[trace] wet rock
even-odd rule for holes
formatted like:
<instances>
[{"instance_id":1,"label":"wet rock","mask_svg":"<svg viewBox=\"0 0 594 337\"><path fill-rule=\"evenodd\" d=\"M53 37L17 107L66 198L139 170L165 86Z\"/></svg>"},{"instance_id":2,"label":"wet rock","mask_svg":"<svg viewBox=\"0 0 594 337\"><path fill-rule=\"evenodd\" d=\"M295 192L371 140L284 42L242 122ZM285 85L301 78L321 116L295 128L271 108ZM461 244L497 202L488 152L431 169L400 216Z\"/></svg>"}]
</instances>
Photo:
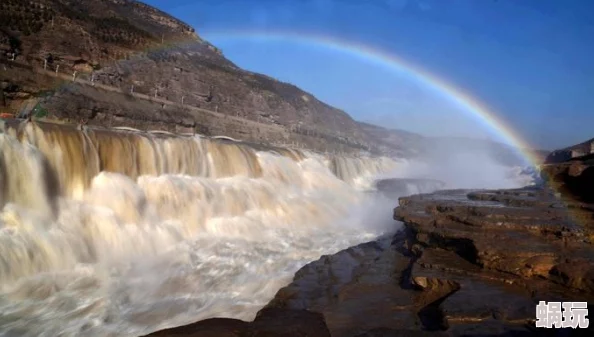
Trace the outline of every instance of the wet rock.
<instances>
[{"instance_id":1,"label":"wet rock","mask_svg":"<svg viewBox=\"0 0 594 337\"><path fill-rule=\"evenodd\" d=\"M501 337L524 336L533 336L542 335L540 332L532 331L526 326L518 325L510 325L494 319L489 319L483 321L461 325L453 325L448 332L450 336L463 336L467 337L476 336L494 336Z\"/></svg>"},{"instance_id":2,"label":"wet rock","mask_svg":"<svg viewBox=\"0 0 594 337\"><path fill-rule=\"evenodd\" d=\"M588 238L591 234L592 218L584 215L592 210L586 205L567 204L568 208L557 206L560 201L551 190L526 188L514 190L492 191L447 191L401 198L394 218L403 221L413 231L420 253L411 270L411 277L414 284L425 292L427 301L434 300L434 320L441 315L446 330L454 335L512 335L537 333L529 329L535 318L535 305L540 301L594 301L594 248ZM582 212L578 218L572 210L578 209Z\"/></svg>"},{"instance_id":3,"label":"wet rock","mask_svg":"<svg viewBox=\"0 0 594 337\"><path fill-rule=\"evenodd\" d=\"M567 147L567 148L556 150L548 154L544 162L546 164L555 164L564 163L570 161L574 159L582 159L594 153L594 139L591 139L584 142Z\"/></svg>"},{"instance_id":4,"label":"wet rock","mask_svg":"<svg viewBox=\"0 0 594 337\"><path fill-rule=\"evenodd\" d=\"M322 315L302 310L270 309L264 309L258 313L256 319L252 322L246 322L233 319L217 318L204 320L188 325L156 332L146 336L157 337L175 337L179 336L198 337L261 337L276 336L299 337L331 337Z\"/></svg>"},{"instance_id":5,"label":"wet rock","mask_svg":"<svg viewBox=\"0 0 594 337\"><path fill-rule=\"evenodd\" d=\"M295 309L305 309L318 312L323 314L332 336L357 336L375 328L406 329L420 330L421 323L416 313L418 291L402 285L408 282L408 271L412 257L407 256L405 237L401 236L393 240L363 244L343 251L331 257L324 257L311 263L300 270L291 284L280 290L274 300L269 303L269 307L281 307Z\"/></svg>"},{"instance_id":6,"label":"wet rock","mask_svg":"<svg viewBox=\"0 0 594 337\"><path fill-rule=\"evenodd\" d=\"M391 240L368 243L354 247L311 263L300 270L291 284L280 290L269 306L290 309L305 309L323 314L332 336L409 336L419 335L478 336L530 336L545 333L534 326L536 304L540 301L593 301L594 293L592 289L594 249L589 240L590 224L587 216L579 217L588 221L576 221L575 213L559 206L560 201L552 191L538 188L493 191L472 191L464 190L444 191L401 198L394 214L396 219L404 222L407 228ZM582 215L592 211L587 204L579 204Z\"/></svg>"},{"instance_id":7,"label":"wet rock","mask_svg":"<svg viewBox=\"0 0 594 337\"><path fill-rule=\"evenodd\" d=\"M535 305L528 290L513 285L513 280L504 279L503 275L492 273L483 273L481 269L471 264L452 252L436 249L425 250L422 257L415 264L412 270L412 277L415 283L421 285L427 284L424 289L445 298L440 302L440 306L446 326L468 323L474 323L490 319L496 319L511 323L528 323L534 316Z\"/></svg>"},{"instance_id":8,"label":"wet rock","mask_svg":"<svg viewBox=\"0 0 594 337\"><path fill-rule=\"evenodd\" d=\"M323 316L320 314L311 312L304 310L286 310L281 309L265 308L258 313L256 319L249 326L246 333L241 336L265 337L270 336L310 337L329 337L330 335Z\"/></svg>"},{"instance_id":9,"label":"wet rock","mask_svg":"<svg viewBox=\"0 0 594 337\"><path fill-rule=\"evenodd\" d=\"M594 247L591 240L594 206L580 201L561 202L553 191L537 188L492 191L471 191L465 190L443 191L400 198L393 217L405 223L405 228L394 236L356 246L310 263L298 271L290 284L279 290L275 297L258 315L253 323L228 320L199 323L191 331L201 331L196 336L207 336L205 330L224 336L307 336L329 335L334 337L379 336L554 336L592 335L594 327L588 329L550 330L535 327L536 306L539 301L586 301L594 304Z\"/></svg>"},{"instance_id":10,"label":"wet rock","mask_svg":"<svg viewBox=\"0 0 594 337\"><path fill-rule=\"evenodd\" d=\"M542 177L557 191L561 192L566 199L575 199L579 201L590 203L594 202L594 176L594 153L581 158L583 160L573 160L568 162L556 164L543 165L541 172Z\"/></svg>"},{"instance_id":11,"label":"wet rock","mask_svg":"<svg viewBox=\"0 0 594 337\"><path fill-rule=\"evenodd\" d=\"M405 222L416 231L416 239L423 245L429 247L437 247L455 252L469 262L486 269L507 273L523 277L537 275L548 278L555 264L565 260L572 261L594 255L594 248L584 239L592 235L590 222L577 222L566 209L552 207L557 201L552 195L528 190L518 190L504 193L489 191L467 193L462 191L447 192L453 197L449 200L442 194L414 196L401 201L401 207L395 210L395 217ZM469 195L465 201L461 196L465 194Z\"/></svg>"},{"instance_id":12,"label":"wet rock","mask_svg":"<svg viewBox=\"0 0 594 337\"><path fill-rule=\"evenodd\" d=\"M146 336L157 337L174 337L178 336L199 337L237 337L241 336L241 333L246 330L249 323L234 319L218 318L214 318L201 321L188 325L159 331Z\"/></svg>"},{"instance_id":13,"label":"wet rock","mask_svg":"<svg viewBox=\"0 0 594 337\"><path fill-rule=\"evenodd\" d=\"M580 261L574 261L561 263L554 266L550 272L551 278L559 283L569 287L592 293L594 292L594 265L591 260L584 260Z\"/></svg>"}]
</instances>

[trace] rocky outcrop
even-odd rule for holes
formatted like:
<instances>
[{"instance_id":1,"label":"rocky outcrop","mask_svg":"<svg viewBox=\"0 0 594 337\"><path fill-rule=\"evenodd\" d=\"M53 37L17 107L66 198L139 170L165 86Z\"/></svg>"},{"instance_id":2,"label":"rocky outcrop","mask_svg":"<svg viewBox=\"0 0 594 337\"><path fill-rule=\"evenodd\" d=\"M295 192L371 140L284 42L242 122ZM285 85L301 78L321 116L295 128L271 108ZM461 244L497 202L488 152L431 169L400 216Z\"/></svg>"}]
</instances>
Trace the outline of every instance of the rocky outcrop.
<instances>
[{"instance_id":1,"label":"rocky outcrop","mask_svg":"<svg viewBox=\"0 0 594 337\"><path fill-rule=\"evenodd\" d=\"M592 244L594 225L591 209L584 209L582 204L569 204L569 213L551 191L534 188L499 191L445 191L402 198L394 216L405 223L405 228L395 235L353 247L330 256L325 256L305 266L297 272L291 284L281 289L261 313L280 312L314 313L319 320L323 319L331 336L553 336L592 335L594 328L560 330L535 328L536 305L540 301L588 301L592 313L594 298L594 248ZM287 325L278 332L278 336L291 335L295 322L280 315L272 327ZM237 322L218 320L222 324L231 329ZM574 211L583 212L591 217L576 217ZM207 336L207 334L180 334L184 336Z\"/></svg>"},{"instance_id":2,"label":"rocky outcrop","mask_svg":"<svg viewBox=\"0 0 594 337\"><path fill-rule=\"evenodd\" d=\"M122 100L113 91L131 92L163 99L190 107L200 108L273 125L281 125L299 134L290 141L306 145L308 139L327 144L328 150L350 148L357 150L370 147L374 141L363 128L345 112L325 104L299 88L267 76L243 70L224 57L216 47L201 39L190 26L157 9L137 1L105 0L74 1L60 0L45 0L33 3L14 0L0 2L0 82L6 82L2 89L15 88L14 94L6 90L3 99L11 112L17 114L22 111L23 100L48 90L55 93L47 101L47 109L50 115L60 119L66 118L63 111L69 108L61 103L70 99L69 94L55 88L76 88L82 84L67 80L75 78L114 88L111 92L103 92L101 101ZM118 108L104 109L108 117L116 115L125 116L125 121L118 126L152 126L151 122L138 117L136 111L141 110L148 104L139 100L129 99L127 104L119 104ZM46 69L63 77L55 80L36 70ZM176 120L164 113L161 119L176 125ZM83 110L91 110L94 100L87 100ZM77 111L70 110L66 115L77 115ZM104 123L103 119L97 119L96 123ZM282 136L270 140L281 141ZM156 113L160 113L160 109L151 109ZM152 115L145 119L154 120Z\"/></svg>"},{"instance_id":3,"label":"rocky outcrop","mask_svg":"<svg viewBox=\"0 0 594 337\"><path fill-rule=\"evenodd\" d=\"M185 326L160 331L146 336L155 337L178 337L182 336L203 337L259 337L276 336L299 337L331 337L327 328L322 315L302 310L266 309L260 311L253 322L245 322L240 320L219 318L209 319Z\"/></svg>"},{"instance_id":4,"label":"rocky outcrop","mask_svg":"<svg viewBox=\"0 0 594 337\"><path fill-rule=\"evenodd\" d=\"M542 175L547 187L539 186L508 190L488 190L484 191L450 190L399 198L399 205L394 211L394 218L404 223L404 230L392 237L354 247L311 263L298 271L292 283L279 291L267 307L311 311L323 314L331 336L412 336L416 335L455 336L568 336L592 335L594 328L557 330L535 328L536 304L540 301L573 301L588 302L590 313L594 307L594 207L591 203L593 181L590 174L591 162L584 160L542 167ZM397 195L407 189L409 184L426 184L430 182L402 179L387 179L376 183L380 192Z\"/></svg>"},{"instance_id":5,"label":"rocky outcrop","mask_svg":"<svg viewBox=\"0 0 594 337\"><path fill-rule=\"evenodd\" d=\"M453 252L462 259L486 272L499 274L501 279L525 288L536 298L556 298L554 291L562 291L566 300L583 298L594 294L594 248L593 244L594 222L592 208L582 203L562 203L551 191L536 189L521 189L515 190L469 192L465 191L439 192L432 195L421 195L400 199L400 207L395 210L395 218L405 222L416 234L415 238L421 248L436 248ZM580 273L568 274L564 271L571 266L580 266Z\"/></svg>"},{"instance_id":6,"label":"rocky outcrop","mask_svg":"<svg viewBox=\"0 0 594 337\"><path fill-rule=\"evenodd\" d=\"M504 330L528 330L535 317L535 304L539 301L588 301L591 305L594 298L594 247L592 243L594 224L591 211L582 204L562 204L551 191L539 189L521 189L502 191L446 191L428 195L421 195L400 199L400 206L395 211L395 218L404 222L414 234L415 244L413 250L420 254L411 271L412 282L423 289L429 289L446 284L456 290L442 300L438 307L450 332L489 329L495 324Z\"/></svg>"},{"instance_id":7,"label":"rocky outcrop","mask_svg":"<svg viewBox=\"0 0 594 337\"><path fill-rule=\"evenodd\" d=\"M278 312L277 320L247 323L230 320L209 320L175 330L177 334L155 334L155 336L210 336L207 331L222 329L221 336L243 336L246 330L260 337L254 329L265 326L272 331L268 336L293 336L299 324L320 330L309 332L308 336L318 335L326 327L332 337L413 336L589 336L594 332L593 324L587 329L551 329L535 328L536 306L540 301L570 301L587 302L591 313L594 309L594 206L581 201L559 200L559 193L539 187L508 190L450 190L399 198L399 205L394 211L394 219L404 222L404 228L394 235L353 247L310 263L298 271L290 284L278 291L275 297L257 316ZM307 313L307 320L297 323L291 314L287 318L286 313ZM386 180L383 184L390 186L407 182Z\"/></svg>"},{"instance_id":8,"label":"rocky outcrop","mask_svg":"<svg viewBox=\"0 0 594 337\"><path fill-rule=\"evenodd\" d=\"M39 105L43 115L62 121L87 121L91 124L105 126L125 126L143 129L185 130L196 124L212 134L229 136L240 139L288 145L329 152L359 152L363 150L376 154L414 158L445 139L427 141L425 137L405 131L388 129L355 121L345 112L328 105L295 86L264 75L243 70L224 57L220 50L197 35L192 27L155 8L137 1L111 0L89 0L85 1L53 0L32 1L4 0L0 4L0 113L27 115L31 113L30 105ZM222 114L225 120L205 112L189 113L194 108ZM283 132L260 132L267 126L282 128ZM230 117L242 118L239 122L231 121ZM513 153L507 146L503 153Z\"/></svg>"},{"instance_id":9,"label":"rocky outcrop","mask_svg":"<svg viewBox=\"0 0 594 337\"><path fill-rule=\"evenodd\" d=\"M565 199L578 200L591 203L594 203L594 154L587 157L582 157L583 160L573 160L563 163L543 165L541 169L541 176L554 190L558 191L563 195Z\"/></svg>"},{"instance_id":10,"label":"rocky outcrop","mask_svg":"<svg viewBox=\"0 0 594 337\"><path fill-rule=\"evenodd\" d=\"M592 158L594 155L594 138L584 142L561 149L552 152L546 157L545 164L556 164L565 162L576 159L580 160L584 160L588 157Z\"/></svg>"},{"instance_id":11,"label":"rocky outcrop","mask_svg":"<svg viewBox=\"0 0 594 337\"><path fill-rule=\"evenodd\" d=\"M482 336L552 335L556 332L535 328L535 306L540 301L594 301L594 248L592 244L594 225L591 210L582 204L569 204L570 213L551 191L533 188L498 191L445 191L402 198L394 218L405 223L405 229L394 237L354 247L332 256L325 256L301 269L291 284L280 290L268 307L275 308L307 310L323 314L332 336L378 336L417 335ZM593 333L591 329L563 331L568 334Z\"/></svg>"}]
</instances>

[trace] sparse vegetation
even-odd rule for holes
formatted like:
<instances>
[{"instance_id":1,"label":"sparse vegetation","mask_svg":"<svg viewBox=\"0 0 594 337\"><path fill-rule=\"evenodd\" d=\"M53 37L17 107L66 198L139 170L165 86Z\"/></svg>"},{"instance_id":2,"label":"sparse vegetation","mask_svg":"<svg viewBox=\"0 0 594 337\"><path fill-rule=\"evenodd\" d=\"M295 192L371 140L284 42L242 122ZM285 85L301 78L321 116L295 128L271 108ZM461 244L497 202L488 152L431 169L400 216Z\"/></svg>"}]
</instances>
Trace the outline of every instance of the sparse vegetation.
<instances>
[{"instance_id":1,"label":"sparse vegetation","mask_svg":"<svg viewBox=\"0 0 594 337\"><path fill-rule=\"evenodd\" d=\"M11 0L2 0L0 3L0 29L12 32L19 32L26 36L39 32L47 22L49 22L55 14L54 11L46 7L35 1Z\"/></svg>"},{"instance_id":2,"label":"sparse vegetation","mask_svg":"<svg viewBox=\"0 0 594 337\"><path fill-rule=\"evenodd\" d=\"M60 16L70 20L82 22L86 26L90 26L89 31L96 35L98 39L104 42L129 47L142 47L157 40L149 33L136 27L125 19L116 17L97 17L90 13L83 3L79 1L67 1L64 3L57 1L53 3L60 13ZM11 32L17 32L27 36L40 32L44 26L48 24L56 16L56 12L48 6L35 1L11 0L2 0L0 3L0 30ZM6 43L5 38L1 38L0 43Z\"/></svg>"},{"instance_id":3,"label":"sparse vegetation","mask_svg":"<svg viewBox=\"0 0 594 337\"><path fill-rule=\"evenodd\" d=\"M93 32L98 38L104 42L130 47L145 46L155 41L155 38L147 32L137 28L124 19L112 17L110 18L95 19L94 22L95 27Z\"/></svg>"},{"instance_id":4,"label":"sparse vegetation","mask_svg":"<svg viewBox=\"0 0 594 337\"><path fill-rule=\"evenodd\" d=\"M61 73L76 70L80 73L94 71L94 81L99 84L123 88L128 92L131 84L135 82L135 92L153 96L155 85L163 80L165 86L159 90L159 97L186 97L185 104L239 116L256 121L262 113L269 113L266 122L285 126L297 120L303 120L305 125L294 134L301 140L305 139L322 144L333 144L336 148L359 147L359 142L340 136L357 128L356 124L344 113L326 105L309 95L303 100L305 93L295 86L269 77L244 71L223 56L221 50L200 38L187 35L194 30L187 25L147 5L135 1L77 0L0 0L0 47L4 53L3 58L10 57L16 52L16 62L32 63L37 67L45 65L52 70L59 69ZM161 67L157 75L152 68L156 63ZM194 39L194 43L184 43L187 38ZM114 61L118 63L117 72L112 65ZM160 48L149 48L158 44ZM134 115L134 119L143 117ZM337 120L342 122L338 127ZM185 71L175 71L179 68Z\"/></svg>"}]
</instances>

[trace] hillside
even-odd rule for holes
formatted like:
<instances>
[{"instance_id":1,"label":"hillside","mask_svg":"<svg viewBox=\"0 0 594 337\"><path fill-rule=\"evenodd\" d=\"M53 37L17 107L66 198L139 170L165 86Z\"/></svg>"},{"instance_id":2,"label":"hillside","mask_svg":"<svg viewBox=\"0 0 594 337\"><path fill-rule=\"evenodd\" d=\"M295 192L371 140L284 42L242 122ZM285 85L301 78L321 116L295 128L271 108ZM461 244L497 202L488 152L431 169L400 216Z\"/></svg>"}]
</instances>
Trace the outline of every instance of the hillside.
<instances>
[{"instance_id":1,"label":"hillside","mask_svg":"<svg viewBox=\"0 0 594 337\"><path fill-rule=\"evenodd\" d=\"M326 104L296 86L278 81L268 76L243 70L224 57L221 51L200 37L192 27L157 9L136 1L120 0L3 0L0 5L0 111L23 116L31 114L68 122L80 122L104 126L126 126L148 130L154 129L228 136L246 140L309 148L321 151L344 152L369 151L373 153L395 156L413 157L436 148L442 140L429 139L416 134L400 130L391 130L353 120L347 113Z\"/></svg>"},{"instance_id":2,"label":"hillside","mask_svg":"<svg viewBox=\"0 0 594 337\"><path fill-rule=\"evenodd\" d=\"M65 0L37 0L31 1L7 0L0 3L0 46L5 62L15 57L15 62L50 71L99 84L120 88L122 92L133 92L184 104L265 123L283 126L292 131L310 136L320 134L331 135L338 142L342 137L350 143L363 144L366 138L360 126L347 114L320 101L313 96L290 84L280 82L267 76L242 70L226 59L218 49L200 38L192 27L154 8L136 1L112 0L89 0L84 2ZM4 106L14 112L22 111L25 105L36 105L26 101L55 86L55 81L47 81L34 74L26 78L21 71L18 79L3 72L1 76ZM74 111L60 111L59 105L45 99L46 105L54 110L49 113L60 119L76 119L79 112L92 123L96 115L128 114L126 110L115 112L108 109L99 114L84 114L84 110L93 110L87 103L88 99L83 100ZM56 85L63 90L55 92L54 96L67 95L69 100L78 100L65 92L63 85ZM114 100L106 97L107 102Z\"/></svg>"}]
</instances>

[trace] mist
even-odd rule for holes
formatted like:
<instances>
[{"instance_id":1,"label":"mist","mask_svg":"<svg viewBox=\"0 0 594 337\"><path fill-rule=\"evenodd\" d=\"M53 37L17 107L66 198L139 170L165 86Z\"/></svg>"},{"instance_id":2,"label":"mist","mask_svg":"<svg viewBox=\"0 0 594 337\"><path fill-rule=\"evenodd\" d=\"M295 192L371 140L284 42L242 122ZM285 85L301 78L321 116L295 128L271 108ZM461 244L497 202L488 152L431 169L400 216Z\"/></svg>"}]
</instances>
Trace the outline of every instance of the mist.
<instances>
[{"instance_id":1,"label":"mist","mask_svg":"<svg viewBox=\"0 0 594 337\"><path fill-rule=\"evenodd\" d=\"M527 170L523 160L512 148L502 144L478 140L466 139L443 139L437 138L430 141L420 155L414 158L402 160L396 169L390 173L390 177L399 178L432 179L443 181L446 189L462 188L467 189L493 189L518 188L534 184L535 178L531 170Z\"/></svg>"}]
</instances>

